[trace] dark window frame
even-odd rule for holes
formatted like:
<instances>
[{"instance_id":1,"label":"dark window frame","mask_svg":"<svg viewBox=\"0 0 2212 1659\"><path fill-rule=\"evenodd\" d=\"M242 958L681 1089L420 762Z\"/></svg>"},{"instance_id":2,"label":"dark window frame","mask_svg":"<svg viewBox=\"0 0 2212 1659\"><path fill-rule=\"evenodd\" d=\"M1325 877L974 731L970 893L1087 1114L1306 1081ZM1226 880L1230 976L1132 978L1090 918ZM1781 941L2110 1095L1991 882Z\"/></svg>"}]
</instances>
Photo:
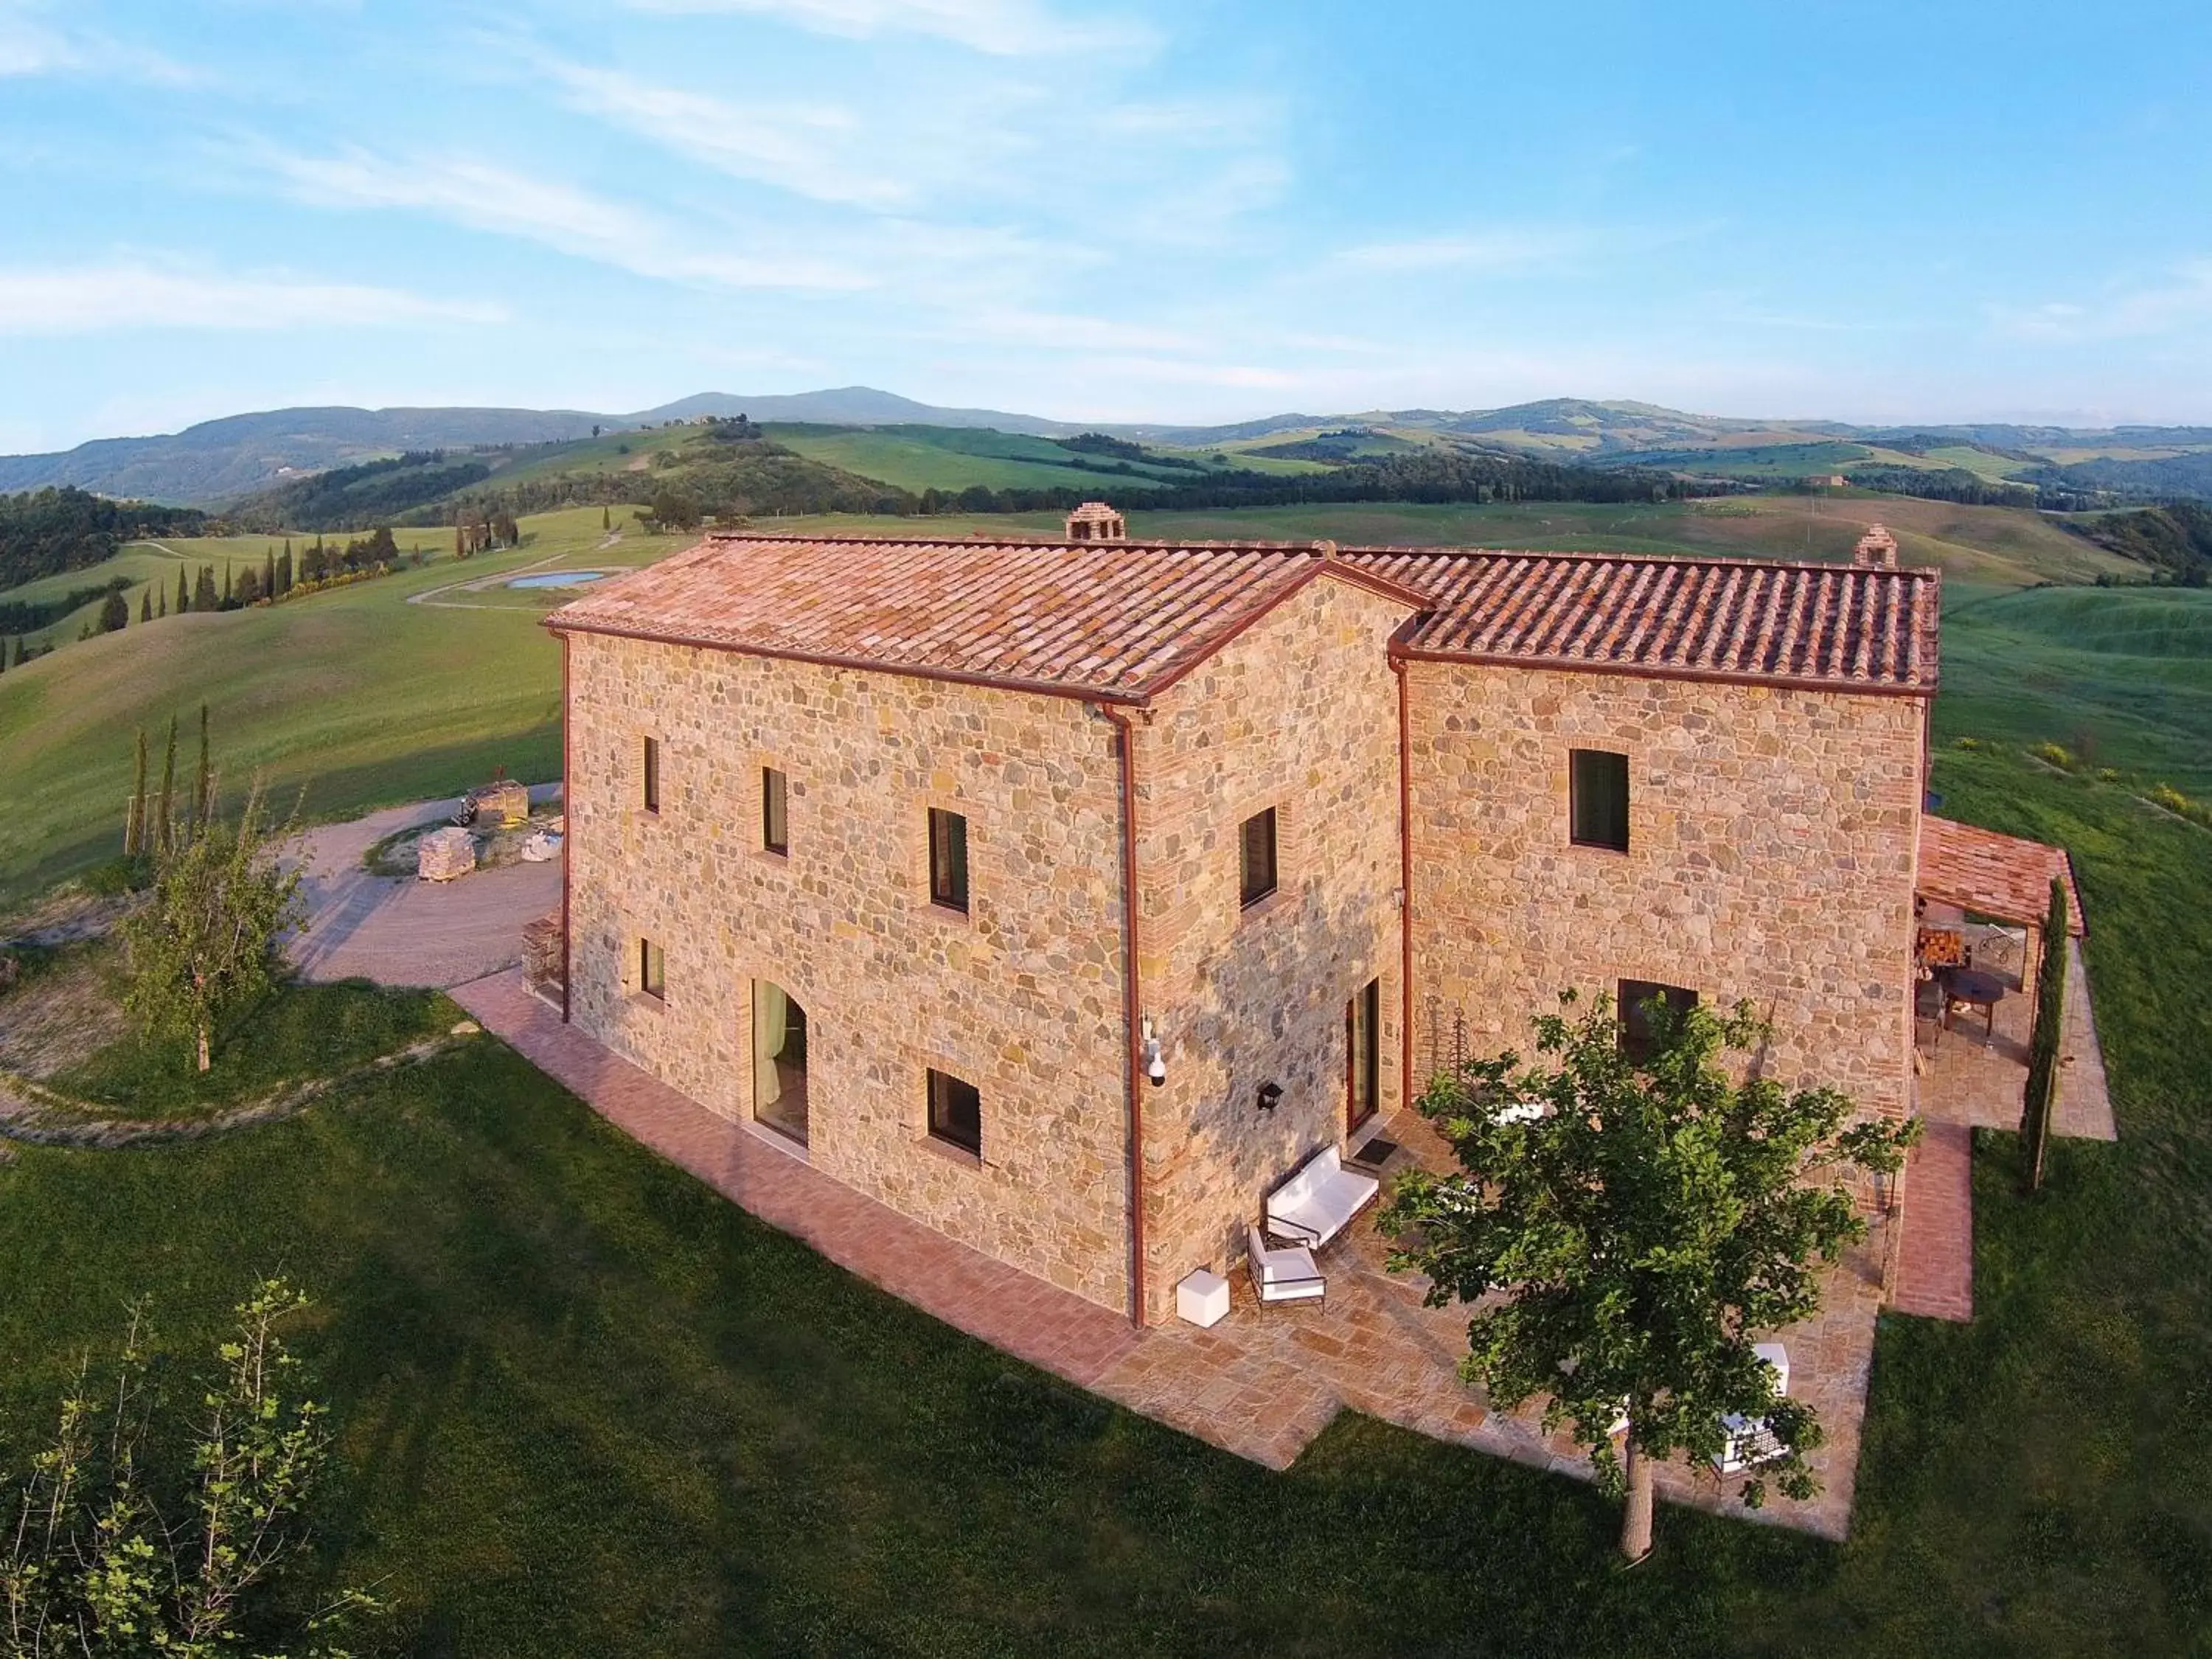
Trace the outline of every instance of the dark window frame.
<instances>
[{"instance_id":1,"label":"dark window frame","mask_svg":"<svg viewBox=\"0 0 2212 1659\"><path fill-rule=\"evenodd\" d=\"M1649 1028L1645 1006L1654 1000L1663 1000L1680 1015L1698 1006L1699 994L1693 988L1658 982L1622 979L1616 985L1620 1051L1632 1062L1639 1063L1650 1058L1654 1050L1654 1037Z\"/></svg>"},{"instance_id":2,"label":"dark window frame","mask_svg":"<svg viewBox=\"0 0 2212 1659\"><path fill-rule=\"evenodd\" d=\"M929 899L934 906L965 915L970 913L971 888L967 816L957 811L932 807L927 816Z\"/></svg>"},{"instance_id":3,"label":"dark window frame","mask_svg":"<svg viewBox=\"0 0 2212 1659\"><path fill-rule=\"evenodd\" d=\"M1279 889L1279 823L1276 807L1270 806L1245 818L1239 825L1238 838L1240 906L1246 910L1260 903ZM1255 826L1263 832L1263 840L1255 846Z\"/></svg>"},{"instance_id":4,"label":"dark window frame","mask_svg":"<svg viewBox=\"0 0 2212 1659\"><path fill-rule=\"evenodd\" d=\"M657 737L644 736L642 742L641 781L642 811L658 815L660 810L660 743Z\"/></svg>"},{"instance_id":5,"label":"dark window frame","mask_svg":"<svg viewBox=\"0 0 2212 1659\"><path fill-rule=\"evenodd\" d=\"M980 1087L933 1066L925 1069L928 1133L931 1138L980 1160L981 1139L981 1102Z\"/></svg>"},{"instance_id":6,"label":"dark window frame","mask_svg":"<svg viewBox=\"0 0 2212 1659\"><path fill-rule=\"evenodd\" d=\"M1381 988L1379 978L1371 980L1347 1002L1346 1014L1347 1052L1347 1127L1355 1131L1378 1114L1381 1108Z\"/></svg>"},{"instance_id":7,"label":"dark window frame","mask_svg":"<svg viewBox=\"0 0 2212 1659\"><path fill-rule=\"evenodd\" d=\"M1630 851L1631 786L1627 754L1617 751L1592 749L1570 750L1570 840L1573 845L1623 853ZM1601 785L1595 775L1601 762L1605 775Z\"/></svg>"},{"instance_id":8,"label":"dark window frame","mask_svg":"<svg viewBox=\"0 0 2212 1659\"><path fill-rule=\"evenodd\" d=\"M646 936L641 935L639 939L639 988L641 994L661 1001L665 1001L665 949Z\"/></svg>"},{"instance_id":9,"label":"dark window frame","mask_svg":"<svg viewBox=\"0 0 2212 1659\"><path fill-rule=\"evenodd\" d=\"M780 769L765 765L761 769L762 821L763 848L774 854L789 856L788 776Z\"/></svg>"}]
</instances>

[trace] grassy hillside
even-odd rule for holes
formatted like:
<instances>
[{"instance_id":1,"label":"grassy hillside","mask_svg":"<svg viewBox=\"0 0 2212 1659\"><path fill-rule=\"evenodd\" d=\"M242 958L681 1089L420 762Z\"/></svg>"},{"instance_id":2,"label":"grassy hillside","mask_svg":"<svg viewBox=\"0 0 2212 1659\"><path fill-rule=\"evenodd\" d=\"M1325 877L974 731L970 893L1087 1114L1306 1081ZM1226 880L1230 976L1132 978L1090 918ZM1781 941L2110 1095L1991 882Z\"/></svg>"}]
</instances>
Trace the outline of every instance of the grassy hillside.
<instances>
[{"instance_id":1,"label":"grassy hillside","mask_svg":"<svg viewBox=\"0 0 2212 1659\"><path fill-rule=\"evenodd\" d=\"M2212 798L2212 591L2186 589L2043 588L1971 599L1947 611L1943 635L1943 693L1936 709L1938 737L1976 736L2024 744L2055 740L2091 767L2118 768L2148 782L2166 781L2195 799Z\"/></svg>"},{"instance_id":2,"label":"grassy hillside","mask_svg":"<svg viewBox=\"0 0 2212 1659\"><path fill-rule=\"evenodd\" d=\"M536 623L561 596L507 591L448 594L442 604L409 605L410 597L552 558L574 568L639 562L688 541L630 535L602 552L597 508L532 519L523 549L408 571L264 609L181 616L68 647L0 678L0 737L10 811L0 817L0 898L15 897L118 850L136 729L145 726L156 748L173 711L189 727L202 699L210 702L228 792L235 793L258 769L284 799L305 783L309 812L337 814L454 791L504 765L511 775L548 779L559 775L557 647ZM202 557L229 545L258 562L264 538L178 544Z\"/></svg>"},{"instance_id":3,"label":"grassy hillside","mask_svg":"<svg viewBox=\"0 0 2212 1659\"><path fill-rule=\"evenodd\" d=\"M1060 488L1107 492L1146 489L1199 476L1187 470L1132 464L1140 477L1102 473L1087 468L1114 464L1112 457L1078 454L1046 439L987 430L911 427L839 429L817 427L775 426L768 428L769 437L811 459L919 493L931 488L950 492L979 484L990 488Z\"/></svg>"}]
</instances>

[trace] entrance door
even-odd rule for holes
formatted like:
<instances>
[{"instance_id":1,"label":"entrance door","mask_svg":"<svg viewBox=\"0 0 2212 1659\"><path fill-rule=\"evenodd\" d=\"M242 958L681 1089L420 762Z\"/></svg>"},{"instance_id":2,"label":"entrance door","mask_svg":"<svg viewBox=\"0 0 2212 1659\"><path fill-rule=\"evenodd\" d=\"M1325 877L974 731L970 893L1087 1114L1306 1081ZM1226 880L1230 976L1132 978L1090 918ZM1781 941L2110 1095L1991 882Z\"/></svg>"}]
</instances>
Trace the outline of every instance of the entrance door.
<instances>
[{"instance_id":1,"label":"entrance door","mask_svg":"<svg viewBox=\"0 0 2212 1659\"><path fill-rule=\"evenodd\" d=\"M803 1006L771 981L752 981L753 1112L757 1121L804 1145L807 1139L806 1016Z\"/></svg>"},{"instance_id":2,"label":"entrance door","mask_svg":"<svg viewBox=\"0 0 2212 1659\"><path fill-rule=\"evenodd\" d=\"M1379 1031L1380 995L1379 981L1371 981L1346 1004L1346 1022L1348 1066L1347 1082L1348 1130L1357 1130L1380 1109Z\"/></svg>"}]
</instances>

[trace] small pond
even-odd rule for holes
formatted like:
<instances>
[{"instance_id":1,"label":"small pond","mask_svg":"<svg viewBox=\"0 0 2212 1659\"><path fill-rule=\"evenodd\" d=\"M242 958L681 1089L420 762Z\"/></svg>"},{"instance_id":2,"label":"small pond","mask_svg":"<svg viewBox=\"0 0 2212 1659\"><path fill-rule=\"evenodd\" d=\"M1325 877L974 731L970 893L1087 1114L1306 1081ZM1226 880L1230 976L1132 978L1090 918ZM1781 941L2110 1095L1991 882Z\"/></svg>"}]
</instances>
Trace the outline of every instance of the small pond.
<instances>
[{"instance_id":1,"label":"small pond","mask_svg":"<svg viewBox=\"0 0 2212 1659\"><path fill-rule=\"evenodd\" d=\"M586 570L568 571L564 570L537 573L512 579L505 585L510 588L521 589L552 588L576 586L600 580L611 573Z\"/></svg>"}]
</instances>

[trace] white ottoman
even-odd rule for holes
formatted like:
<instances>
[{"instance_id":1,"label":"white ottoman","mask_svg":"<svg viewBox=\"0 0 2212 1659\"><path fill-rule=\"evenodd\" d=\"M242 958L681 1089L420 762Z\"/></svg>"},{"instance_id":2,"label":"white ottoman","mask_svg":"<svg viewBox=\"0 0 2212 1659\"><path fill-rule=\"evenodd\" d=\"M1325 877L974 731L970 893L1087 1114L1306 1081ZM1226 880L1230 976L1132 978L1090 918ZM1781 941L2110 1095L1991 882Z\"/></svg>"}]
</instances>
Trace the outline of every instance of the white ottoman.
<instances>
[{"instance_id":1,"label":"white ottoman","mask_svg":"<svg viewBox=\"0 0 2212 1659\"><path fill-rule=\"evenodd\" d=\"M1178 1316L1186 1322L1200 1327L1210 1327L1227 1316L1231 1308L1230 1285L1226 1279L1204 1268L1192 1273L1178 1284L1176 1292Z\"/></svg>"}]
</instances>

